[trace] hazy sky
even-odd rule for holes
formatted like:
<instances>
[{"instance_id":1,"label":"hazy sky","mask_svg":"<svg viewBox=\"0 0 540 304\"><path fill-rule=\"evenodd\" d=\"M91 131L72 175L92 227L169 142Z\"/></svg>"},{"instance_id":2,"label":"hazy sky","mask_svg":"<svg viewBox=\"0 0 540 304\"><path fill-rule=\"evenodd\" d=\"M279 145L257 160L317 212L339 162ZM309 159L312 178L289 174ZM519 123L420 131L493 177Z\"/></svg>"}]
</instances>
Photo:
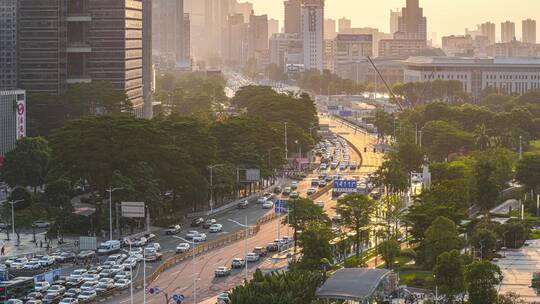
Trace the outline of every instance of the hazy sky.
<instances>
[{"instance_id":1,"label":"hazy sky","mask_svg":"<svg viewBox=\"0 0 540 304\"><path fill-rule=\"evenodd\" d=\"M521 21L528 18L537 19L540 23L540 0L420 0L420 4L424 9L424 13L428 19L428 33L436 32L438 37L449 34L464 34L464 28L475 29L477 24L490 20L497 24L497 36L500 36L500 23L507 20L516 22L516 35L521 38ZM325 13L327 18L337 19L344 16L352 20L353 27L376 27L383 31L389 31L389 11L393 8L398 8L405 5L406 0L326 0L326 6ZM247 0L254 3L255 14L267 13L269 16L280 20L280 27L282 27L283 13L283 0Z\"/></svg>"}]
</instances>

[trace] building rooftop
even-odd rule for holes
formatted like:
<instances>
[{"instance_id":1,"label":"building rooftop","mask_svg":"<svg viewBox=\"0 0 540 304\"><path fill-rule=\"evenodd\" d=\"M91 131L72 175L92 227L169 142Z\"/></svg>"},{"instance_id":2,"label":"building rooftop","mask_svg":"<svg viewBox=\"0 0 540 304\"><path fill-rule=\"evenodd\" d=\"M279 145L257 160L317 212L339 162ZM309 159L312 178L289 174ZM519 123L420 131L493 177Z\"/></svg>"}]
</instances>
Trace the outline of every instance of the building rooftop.
<instances>
[{"instance_id":1,"label":"building rooftop","mask_svg":"<svg viewBox=\"0 0 540 304\"><path fill-rule=\"evenodd\" d=\"M540 66L540 58L518 57L506 57L484 58L447 57L443 56L435 57L416 56L418 57L410 57L406 60L402 62L409 65L417 65L430 66L434 65L441 66L472 66L470 65L479 66Z\"/></svg>"},{"instance_id":2,"label":"building rooftop","mask_svg":"<svg viewBox=\"0 0 540 304\"><path fill-rule=\"evenodd\" d=\"M354 300L362 300L370 298L374 293L377 287L385 277L393 273L389 270L381 269L353 268L345 268L335 272L333 276L326 281L323 286L318 289L316 293L317 297L331 299Z\"/></svg>"}]
</instances>

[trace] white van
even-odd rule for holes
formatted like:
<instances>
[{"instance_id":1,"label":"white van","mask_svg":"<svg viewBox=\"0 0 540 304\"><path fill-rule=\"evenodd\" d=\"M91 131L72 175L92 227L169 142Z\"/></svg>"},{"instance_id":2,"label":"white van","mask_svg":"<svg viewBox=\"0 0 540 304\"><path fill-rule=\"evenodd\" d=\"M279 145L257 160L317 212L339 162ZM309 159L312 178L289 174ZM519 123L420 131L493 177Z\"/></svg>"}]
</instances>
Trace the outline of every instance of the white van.
<instances>
[{"instance_id":1,"label":"white van","mask_svg":"<svg viewBox=\"0 0 540 304\"><path fill-rule=\"evenodd\" d=\"M108 254L116 252L120 250L121 248L121 244L119 240L108 240L110 241L103 242L99 245L98 250L98 254Z\"/></svg>"}]
</instances>

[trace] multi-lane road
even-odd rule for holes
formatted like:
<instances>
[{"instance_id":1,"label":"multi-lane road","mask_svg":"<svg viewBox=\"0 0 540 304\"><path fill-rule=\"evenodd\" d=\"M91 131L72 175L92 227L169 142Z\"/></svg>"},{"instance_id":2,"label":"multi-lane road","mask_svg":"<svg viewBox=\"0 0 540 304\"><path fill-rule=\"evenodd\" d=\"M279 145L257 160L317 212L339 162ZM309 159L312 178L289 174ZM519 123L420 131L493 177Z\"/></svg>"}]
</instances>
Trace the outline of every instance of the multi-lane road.
<instances>
[{"instance_id":1,"label":"multi-lane road","mask_svg":"<svg viewBox=\"0 0 540 304\"><path fill-rule=\"evenodd\" d=\"M215 303L215 296L221 292L232 288L242 283L245 274L243 270L234 270L230 277L215 279L214 274L215 269L220 266L229 266L233 258L245 256L245 241L239 241L197 256L194 265L191 259L172 267L160 275L149 287L157 287L171 294L183 294L188 299L187 303L193 303L193 280L195 276L197 288L197 303ZM376 144L376 139L372 135L356 131L347 125L325 117L320 117L321 124L329 124L333 132L344 138L362 152L360 157L352 148L348 147L351 160L362 165L359 170L354 172L346 171L345 176L350 177L357 175L362 176L375 170L382 160L381 152L373 153L373 148ZM260 232L247 240L248 252L257 246L264 246L277 238L279 228L281 237L293 233L286 226L278 225L278 221L272 221L261 226ZM232 210L221 216L218 221L227 225L221 235L242 229L241 227L230 227L233 223L226 220L230 218L242 223L247 213L252 226L257 218L270 211L264 210L259 206L252 206L246 210ZM268 269L282 268L287 265L286 260L278 260L270 258L248 265L248 273L250 277L257 268ZM323 194L318 200L325 201L324 209L331 218L334 214L335 203L330 191ZM298 191L301 196L306 196L307 189L311 187L311 179L315 178L320 174L316 171L298 184ZM163 303L162 295L147 295L147 303ZM114 299L107 303L130 303L129 294ZM142 291L137 291L134 296L134 303L141 303L143 296ZM364 153L364 146L368 152ZM330 171L328 174L338 173ZM174 239L170 242L179 242Z\"/></svg>"}]
</instances>

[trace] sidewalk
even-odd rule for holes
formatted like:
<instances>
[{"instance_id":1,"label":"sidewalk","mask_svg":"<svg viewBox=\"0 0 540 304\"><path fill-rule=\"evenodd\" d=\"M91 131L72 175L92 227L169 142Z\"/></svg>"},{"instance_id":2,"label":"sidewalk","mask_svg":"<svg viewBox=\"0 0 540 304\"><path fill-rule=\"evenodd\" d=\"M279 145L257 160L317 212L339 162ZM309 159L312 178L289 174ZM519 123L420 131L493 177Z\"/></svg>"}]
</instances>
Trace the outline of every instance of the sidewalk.
<instances>
[{"instance_id":1,"label":"sidewalk","mask_svg":"<svg viewBox=\"0 0 540 304\"><path fill-rule=\"evenodd\" d=\"M1 232L0 236L3 240L0 240L0 247L4 245L5 255L6 256L0 257L0 260L15 256L24 256L31 257L35 255L42 255L47 253L45 238L45 232L36 233L36 237L37 245L33 241L33 237L32 233L20 233L20 243L17 247L17 237L10 233L10 241L7 241L5 232ZM49 252L60 247L68 247L74 245L75 238L65 237L62 245L58 245L58 239L53 239L51 240ZM44 246L40 248L40 240Z\"/></svg>"}]
</instances>

